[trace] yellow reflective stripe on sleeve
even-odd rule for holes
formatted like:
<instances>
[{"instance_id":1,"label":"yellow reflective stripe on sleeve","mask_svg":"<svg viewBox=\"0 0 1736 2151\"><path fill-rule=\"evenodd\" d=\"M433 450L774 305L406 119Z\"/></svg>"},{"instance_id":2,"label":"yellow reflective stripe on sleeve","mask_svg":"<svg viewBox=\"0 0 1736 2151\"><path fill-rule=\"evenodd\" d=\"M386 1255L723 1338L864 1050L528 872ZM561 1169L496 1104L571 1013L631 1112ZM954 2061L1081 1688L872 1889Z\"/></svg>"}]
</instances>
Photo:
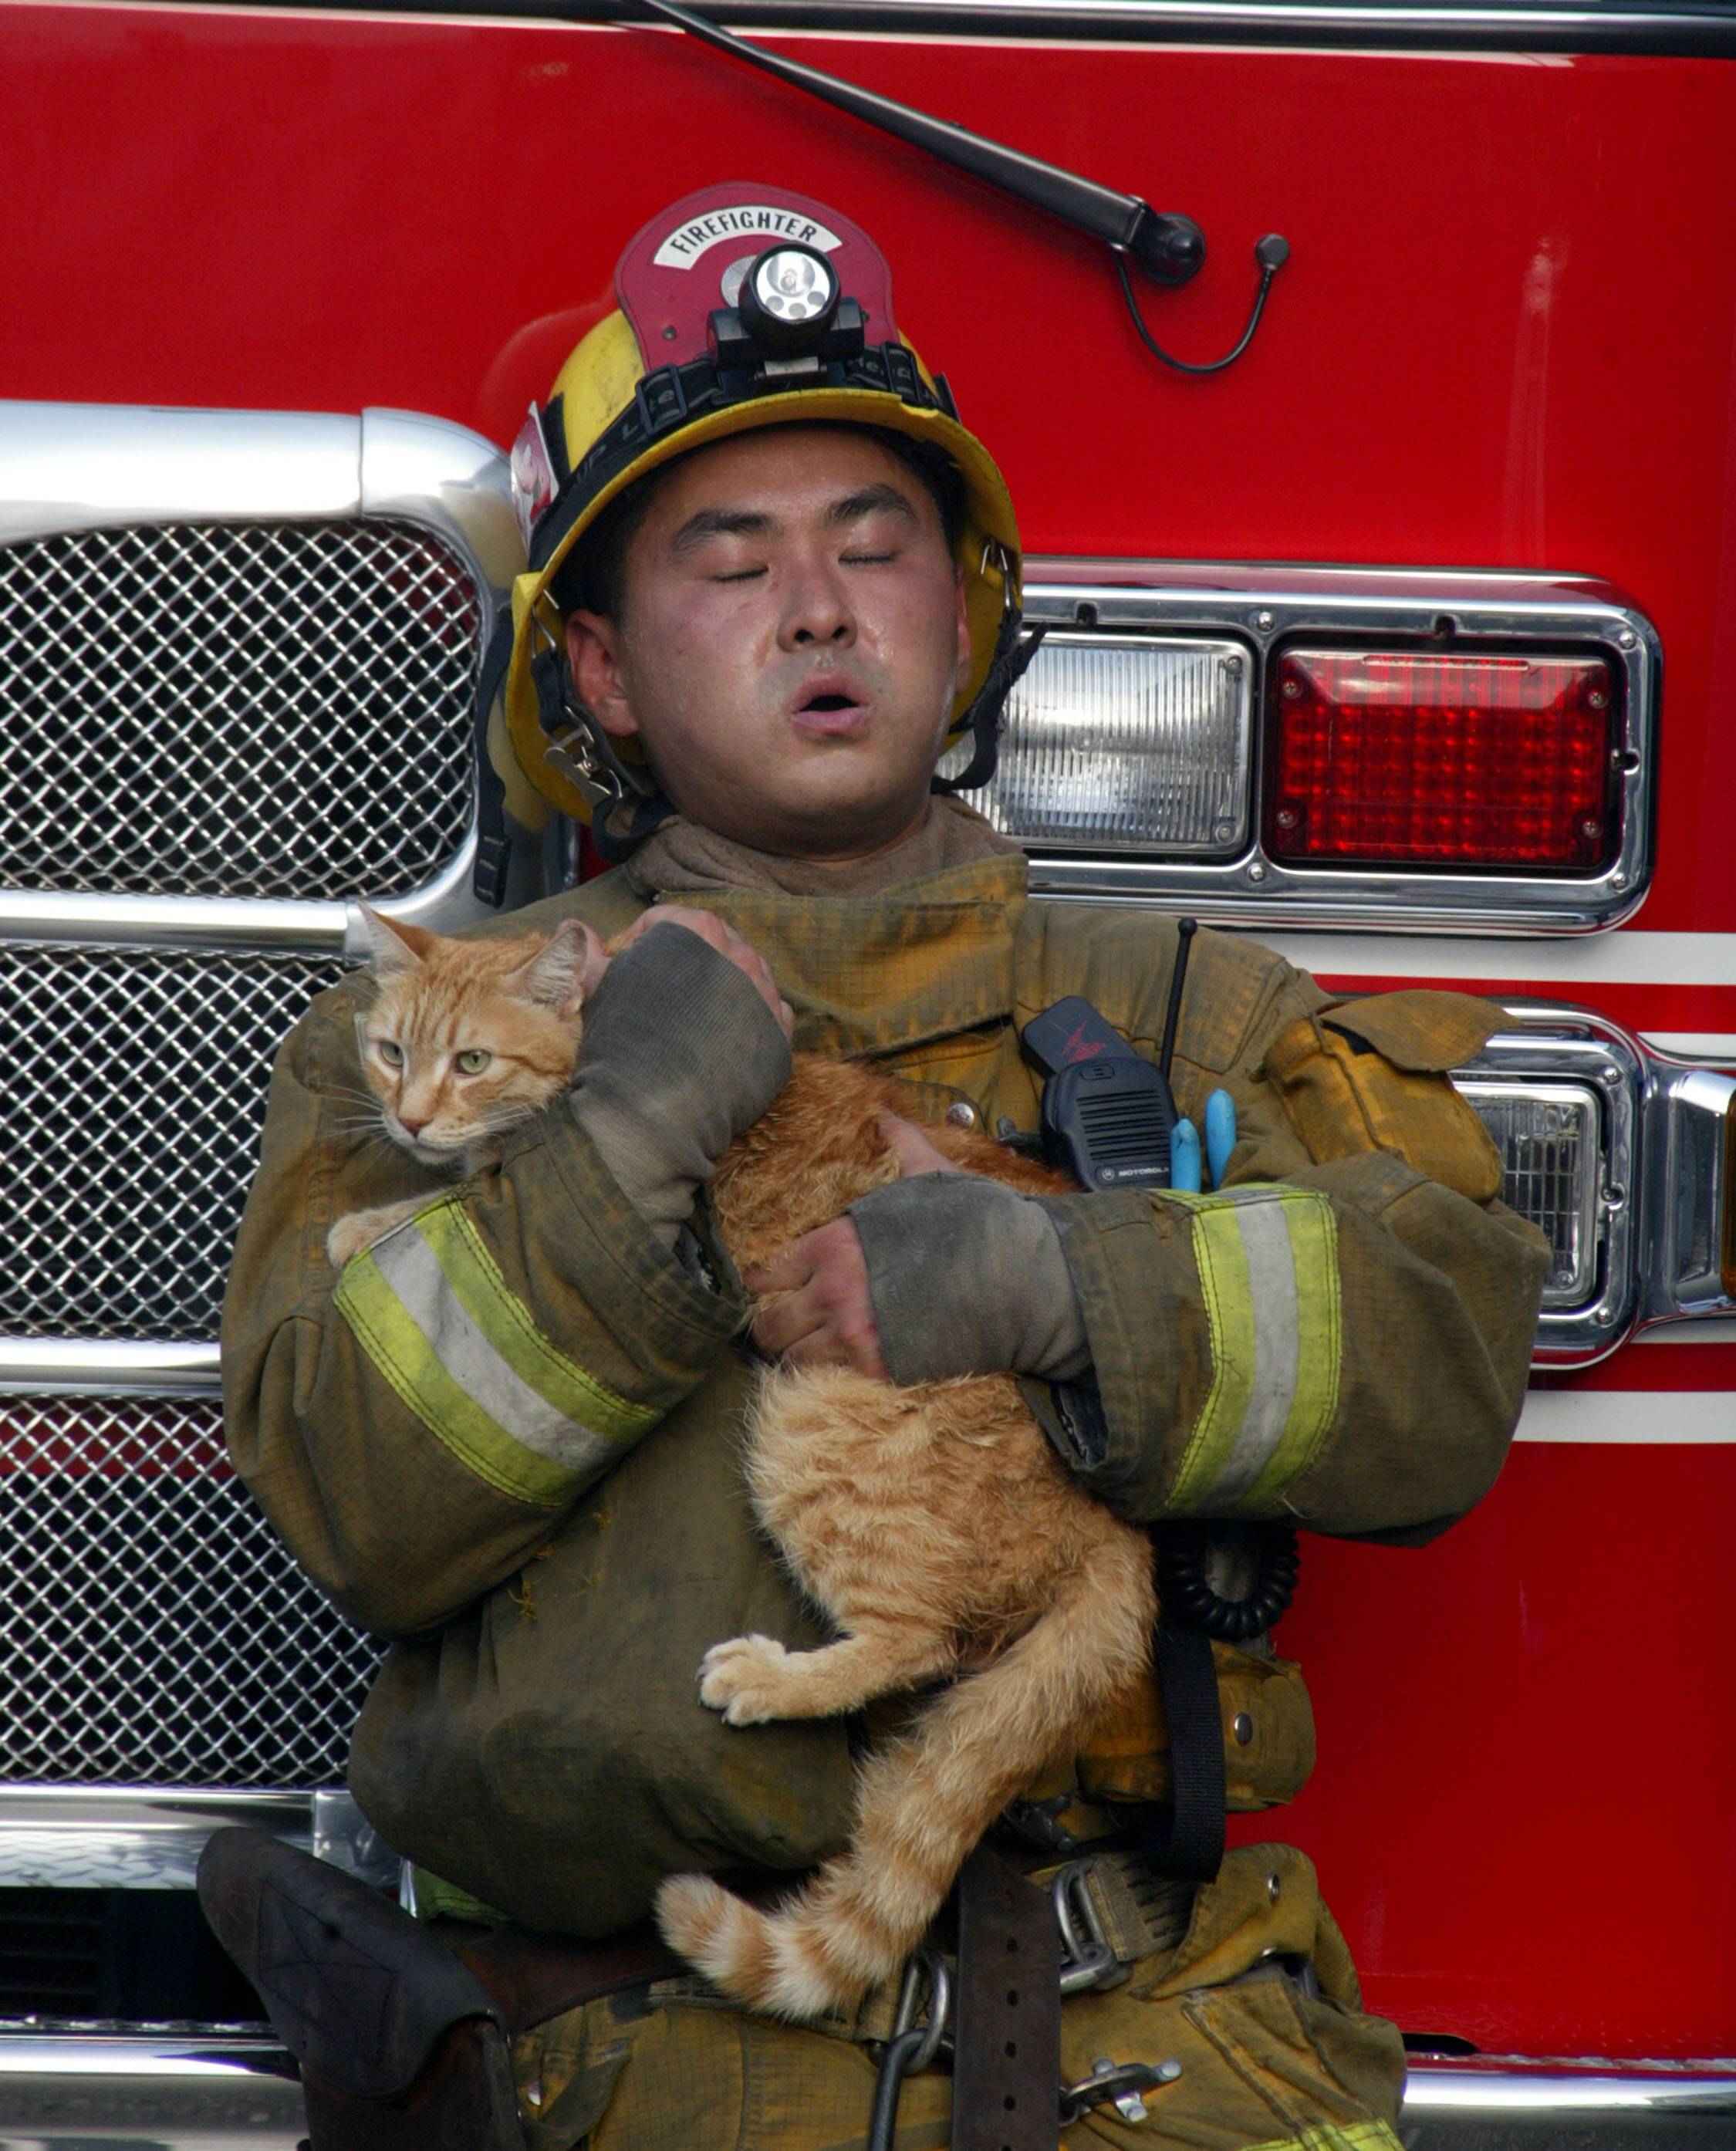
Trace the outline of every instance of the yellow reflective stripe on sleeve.
<instances>
[{"instance_id":1,"label":"yellow reflective stripe on sleeve","mask_svg":"<svg viewBox=\"0 0 1736 2151\"><path fill-rule=\"evenodd\" d=\"M1322 2123L1308 2127L1300 2134L1248 2147L1248 2151L1402 2151L1400 2140L1388 2124L1376 2118L1344 2124Z\"/></svg>"},{"instance_id":2,"label":"yellow reflective stripe on sleeve","mask_svg":"<svg viewBox=\"0 0 1736 2151\"><path fill-rule=\"evenodd\" d=\"M652 1409L631 1404L589 1374L537 1329L529 1311L510 1290L473 1222L456 1197L419 1213L414 1222L434 1252L445 1278L473 1320L515 1373L558 1414L610 1440L630 1440L646 1430L658 1415Z\"/></svg>"},{"instance_id":3,"label":"yellow reflective stripe on sleeve","mask_svg":"<svg viewBox=\"0 0 1736 2151\"><path fill-rule=\"evenodd\" d=\"M1192 1243L1214 1359L1212 1384L1185 1451L1169 1504L1182 1513L1269 1514L1312 1459L1336 1409L1341 1344L1341 1307L1334 1222L1328 1199L1313 1191L1263 1187L1214 1196L1171 1195L1193 1211Z\"/></svg>"},{"instance_id":4,"label":"yellow reflective stripe on sleeve","mask_svg":"<svg viewBox=\"0 0 1736 2151\"><path fill-rule=\"evenodd\" d=\"M346 1266L333 1301L370 1358L403 1402L448 1449L488 1483L515 1498L543 1506L555 1506L611 1460L619 1446L655 1422L654 1410L630 1404L589 1375L539 1333L454 1198L419 1212Z\"/></svg>"}]
</instances>

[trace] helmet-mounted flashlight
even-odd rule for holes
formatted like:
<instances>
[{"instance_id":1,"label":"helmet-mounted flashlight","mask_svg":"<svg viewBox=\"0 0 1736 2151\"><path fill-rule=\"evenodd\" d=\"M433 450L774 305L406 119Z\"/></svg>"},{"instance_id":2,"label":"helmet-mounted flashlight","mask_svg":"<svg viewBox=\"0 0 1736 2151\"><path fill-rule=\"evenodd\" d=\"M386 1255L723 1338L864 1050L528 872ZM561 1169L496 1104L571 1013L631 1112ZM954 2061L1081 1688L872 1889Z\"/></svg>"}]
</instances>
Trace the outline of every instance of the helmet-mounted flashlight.
<instances>
[{"instance_id":1,"label":"helmet-mounted flashlight","mask_svg":"<svg viewBox=\"0 0 1736 2151\"><path fill-rule=\"evenodd\" d=\"M765 251L755 260L743 280L736 306L744 326L767 342L800 349L822 332L836 312L841 292L835 274L823 256L803 245L786 245Z\"/></svg>"},{"instance_id":2,"label":"helmet-mounted flashlight","mask_svg":"<svg viewBox=\"0 0 1736 2151\"><path fill-rule=\"evenodd\" d=\"M772 362L848 357L863 350L865 319L857 301L843 297L837 273L822 252L805 245L786 242L767 250L754 258L741 276L734 308L716 309L710 316L710 343L720 368L752 367Z\"/></svg>"}]
</instances>

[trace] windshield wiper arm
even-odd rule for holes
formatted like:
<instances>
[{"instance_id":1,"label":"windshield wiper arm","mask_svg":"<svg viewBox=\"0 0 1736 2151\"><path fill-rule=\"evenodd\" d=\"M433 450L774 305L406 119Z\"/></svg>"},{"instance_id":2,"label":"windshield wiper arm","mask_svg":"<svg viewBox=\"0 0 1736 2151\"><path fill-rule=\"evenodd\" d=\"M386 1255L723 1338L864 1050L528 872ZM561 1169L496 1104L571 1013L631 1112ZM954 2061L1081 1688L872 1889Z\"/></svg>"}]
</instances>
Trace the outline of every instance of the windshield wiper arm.
<instances>
[{"instance_id":1,"label":"windshield wiper arm","mask_svg":"<svg viewBox=\"0 0 1736 2151\"><path fill-rule=\"evenodd\" d=\"M691 34L922 149L1106 244L1160 283L1174 286L1191 279L1204 263L1207 241L1197 223L1183 215L1156 212L1141 198L1113 190L962 128L760 47L669 0L638 0L642 8Z\"/></svg>"}]
</instances>

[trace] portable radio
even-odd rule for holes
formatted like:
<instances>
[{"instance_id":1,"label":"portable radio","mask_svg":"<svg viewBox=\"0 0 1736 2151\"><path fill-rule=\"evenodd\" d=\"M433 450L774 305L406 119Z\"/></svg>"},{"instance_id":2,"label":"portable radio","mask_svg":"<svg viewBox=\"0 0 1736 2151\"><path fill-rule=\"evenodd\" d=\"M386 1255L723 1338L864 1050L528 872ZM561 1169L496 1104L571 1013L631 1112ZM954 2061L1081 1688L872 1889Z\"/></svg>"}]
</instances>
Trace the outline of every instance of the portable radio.
<instances>
[{"instance_id":1,"label":"portable radio","mask_svg":"<svg viewBox=\"0 0 1736 2151\"><path fill-rule=\"evenodd\" d=\"M1195 921L1187 918L1178 923L1178 944L1159 1060L1156 1066L1144 1059L1082 997L1068 995L1032 1020L1020 1031L1022 1044L1046 1075L1040 1112L1045 1153L1051 1163L1070 1172L1088 1192L1130 1187L1169 1187L1175 1175L1177 1114L1170 1081L1175 1036Z\"/></svg>"}]
</instances>

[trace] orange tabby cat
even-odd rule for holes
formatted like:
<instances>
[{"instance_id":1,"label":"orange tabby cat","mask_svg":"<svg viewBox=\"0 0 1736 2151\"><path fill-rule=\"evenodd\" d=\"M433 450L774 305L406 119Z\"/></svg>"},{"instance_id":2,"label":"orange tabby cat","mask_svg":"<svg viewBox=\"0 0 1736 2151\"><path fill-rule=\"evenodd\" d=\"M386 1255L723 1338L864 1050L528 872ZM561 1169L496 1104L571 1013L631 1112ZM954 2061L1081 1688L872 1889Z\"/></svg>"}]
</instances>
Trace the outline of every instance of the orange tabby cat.
<instances>
[{"instance_id":1,"label":"orange tabby cat","mask_svg":"<svg viewBox=\"0 0 1736 2151\"><path fill-rule=\"evenodd\" d=\"M657 1893L656 1919L670 1944L741 2003L800 2019L846 2006L895 1971L922 1938L965 1858L1001 1809L1051 1762L1075 1752L1146 1668L1154 1608L1149 1541L1086 1494L1055 1456L1009 1375L898 1387L843 1369L767 1369L750 1415L745 1466L756 1511L799 1584L842 1632L834 1643L800 1652L757 1634L717 1642L700 1667L700 1699L734 1724L852 1713L878 1697L946 1680L908 1730L870 1754L860 1770L852 1842L777 1910L762 1912L700 1874L671 1877ZM422 931L375 926L380 993L364 1022L364 1066L394 1141L477 1168L511 1121L550 1101L570 1081L582 1021L580 1010L604 960L593 937L569 921L546 942L448 942ZM726 1153L711 1190L722 1240L739 1268L754 1265L898 1174L881 1121L910 1103L899 1087L857 1066L801 1054L772 1107ZM937 1126L929 1136L957 1164L1034 1192L1071 1184L976 1133ZM334 1262L418 1207L414 1202L342 1219L330 1237ZM524 1074L483 1084L498 1060L522 1058Z\"/></svg>"}]
</instances>

